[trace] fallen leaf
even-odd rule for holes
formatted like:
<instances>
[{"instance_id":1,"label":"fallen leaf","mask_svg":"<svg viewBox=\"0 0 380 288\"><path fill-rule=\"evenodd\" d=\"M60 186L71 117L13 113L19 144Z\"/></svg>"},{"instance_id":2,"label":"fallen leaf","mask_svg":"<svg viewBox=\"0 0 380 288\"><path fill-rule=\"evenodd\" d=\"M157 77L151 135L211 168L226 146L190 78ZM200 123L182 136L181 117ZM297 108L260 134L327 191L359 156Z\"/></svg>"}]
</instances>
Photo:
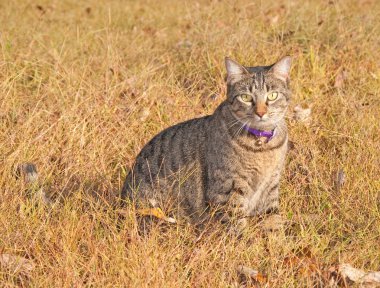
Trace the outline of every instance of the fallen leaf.
<instances>
[{"instance_id":1,"label":"fallen leaf","mask_svg":"<svg viewBox=\"0 0 380 288\"><path fill-rule=\"evenodd\" d=\"M42 13L40 14L45 14L46 12L46 11L43 6L39 5L36 6L37 10L38 10Z\"/></svg>"},{"instance_id":2,"label":"fallen leaf","mask_svg":"<svg viewBox=\"0 0 380 288\"><path fill-rule=\"evenodd\" d=\"M31 163L23 163L19 165L18 166L16 170L16 177L18 178L22 177L25 183L27 184L31 183L36 182L38 178L38 174L37 169L35 164Z\"/></svg>"},{"instance_id":3,"label":"fallen leaf","mask_svg":"<svg viewBox=\"0 0 380 288\"><path fill-rule=\"evenodd\" d=\"M36 192L36 199L45 205L49 206L53 205L53 201L50 198L46 193L42 187Z\"/></svg>"},{"instance_id":4,"label":"fallen leaf","mask_svg":"<svg viewBox=\"0 0 380 288\"><path fill-rule=\"evenodd\" d=\"M176 223L176 221L174 218L168 217L167 217L161 209L162 208L156 207L152 208L146 208L138 209L136 210L137 214L144 216L152 216L166 221L170 223Z\"/></svg>"},{"instance_id":5,"label":"fallen leaf","mask_svg":"<svg viewBox=\"0 0 380 288\"><path fill-rule=\"evenodd\" d=\"M341 188L345 182L345 174L343 169L339 169L336 173L334 181L334 184L336 192L340 193L341 189Z\"/></svg>"},{"instance_id":6,"label":"fallen leaf","mask_svg":"<svg viewBox=\"0 0 380 288\"><path fill-rule=\"evenodd\" d=\"M273 24L273 25L278 23L280 16L278 15L274 15L270 20L271 24Z\"/></svg>"},{"instance_id":7,"label":"fallen leaf","mask_svg":"<svg viewBox=\"0 0 380 288\"><path fill-rule=\"evenodd\" d=\"M363 270L355 268L349 264L344 263L339 265L338 270L342 278L346 278L353 282L358 283L356 284L361 284L361 287L380 287L380 271L376 272L366 272Z\"/></svg>"},{"instance_id":8,"label":"fallen leaf","mask_svg":"<svg viewBox=\"0 0 380 288\"><path fill-rule=\"evenodd\" d=\"M342 88L344 85L348 75L347 71L344 69L340 69L335 78L334 87L338 89Z\"/></svg>"},{"instance_id":9,"label":"fallen leaf","mask_svg":"<svg viewBox=\"0 0 380 288\"><path fill-rule=\"evenodd\" d=\"M28 274L35 268L35 264L29 259L17 255L5 254L0 254L0 267L9 270L13 272L11 273L17 273Z\"/></svg>"},{"instance_id":10,"label":"fallen leaf","mask_svg":"<svg viewBox=\"0 0 380 288\"><path fill-rule=\"evenodd\" d=\"M307 107L303 108L302 106L298 105L294 108L294 112L293 116L294 120L299 121L297 122L302 122L308 125L311 121L311 107Z\"/></svg>"},{"instance_id":11,"label":"fallen leaf","mask_svg":"<svg viewBox=\"0 0 380 288\"><path fill-rule=\"evenodd\" d=\"M316 259L312 254L312 253L309 248L304 248L299 252L295 254L290 255L286 257L285 258L283 262L285 267L286 266L291 267L291 268L295 268L297 272L297 274L304 276L309 277L313 275L320 274L321 271L320 266Z\"/></svg>"},{"instance_id":12,"label":"fallen leaf","mask_svg":"<svg viewBox=\"0 0 380 288\"><path fill-rule=\"evenodd\" d=\"M192 42L186 39L184 40L179 41L176 45L177 47L178 48L191 49L193 45Z\"/></svg>"},{"instance_id":13,"label":"fallen leaf","mask_svg":"<svg viewBox=\"0 0 380 288\"><path fill-rule=\"evenodd\" d=\"M157 207L158 207L159 204L157 200L153 198L149 198L148 201L152 208Z\"/></svg>"},{"instance_id":14,"label":"fallen leaf","mask_svg":"<svg viewBox=\"0 0 380 288\"><path fill-rule=\"evenodd\" d=\"M16 171L16 177L18 178L22 178L24 182L28 187L29 194L33 197L39 202L45 205L49 206L53 204L53 202L46 193L42 186L39 184L38 179L38 175L39 177L37 170L36 165L32 163L23 163L19 165L18 164Z\"/></svg>"},{"instance_id":15,"label":"fallen leaf","mask_svg":"<svg viewBox=\"0 0 380 288\"><path fill-rule=\"evenodd\" d=\"M371 72L369 73L372 77L373 78L377 80L379 79L378 75L374 74L376 73Z\"/></svg>"},{"instance_id":16,"label":"fallen leaf","mask_svg":"<svg viewBox=\"0 0 380 288\"><path fill-rule=\"evenodd\" d=\"M140 111L139 120L143 122L144 121L149 117L150 113L150 109L145 107L146 108L144 108Z\"/></svg>"},{"instance_id":17,"label":"fallen leaf","mask_svg":"<svg viewBox=\"0 0 380 288\"><path fill-rule=\"evenodd\" d=\"M252 280L259 283L265 283L269 280L268 279L267 275L261 273L249 267L243 265L240 265L237 267L237 271L242 278L243 278L242 281Z\"/></svg>"},{"instance_id":18,"label":"fallen leaf","mask_svg":"<svg viewBox=\"0 0 380 288\"><path fill-rule=\"evenodd\" d=\"M355 268L349 264L344 263L337 265L329 266L319 263L308 248L304 248L299 252L285 257L283 264L285 267L289 267L295 269L297 274L306 277L318 277L313 280L323 281L318 283L324 283L324 287L348 287L352 284L358 284L362 287L380 287L380 271L375 272L366 272L363 270Z\"/></svg>"}]
</instances>

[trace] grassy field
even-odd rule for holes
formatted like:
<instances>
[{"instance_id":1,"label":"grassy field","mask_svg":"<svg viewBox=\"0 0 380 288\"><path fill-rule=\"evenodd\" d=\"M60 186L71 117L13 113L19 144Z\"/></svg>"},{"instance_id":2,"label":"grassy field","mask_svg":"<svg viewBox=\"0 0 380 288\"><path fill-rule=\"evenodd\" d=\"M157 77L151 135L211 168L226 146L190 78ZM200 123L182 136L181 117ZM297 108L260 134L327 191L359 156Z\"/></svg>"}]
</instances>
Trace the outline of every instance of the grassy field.
<instances>
[{"instance_id":1,"label":"grassy field","mask_svg":"<svg viewBox=\"0 0 380 288\"><path fill-rule=\"evenodd\" d=\"M27 272L2 265L0 269L0 287L235 287L239 282L236 267L244 264L267 275L266 287L311 287L318 276L302 273L297 265L287 265L285 259L291 255L301 255L305 250L322 268L343 262L367 270L380 269L380 39L380 0L324 1L280 0L256 1L49 1L0 1L0 253L26 258L34 268ZM270 64L287 53L295 59L291 74L293 95L288 124L292 143L282 183L281 215L292 223L276 232L267 233L254 223L240 239L227 234L225 227L215 225L197 241L199 235L189 224L168 225L161 223L154 227L149 237L139 237L136 232L136 224L132 214L118 227L118 215L113 208L125 176L137 153L153 135L172 124L211 113L225 97L224 57L228 55L246 65ZM56 201L51 207L44 207L33 198L22 180L15 177L15 167L24 162L36 163L39 171L39 180L48 195ZM297 105L312 106L312 122L308 125L292 120L292 110ZM333 187L336 171L345 171L345 182L339 191Z\"/></svg>"}]
</instances>

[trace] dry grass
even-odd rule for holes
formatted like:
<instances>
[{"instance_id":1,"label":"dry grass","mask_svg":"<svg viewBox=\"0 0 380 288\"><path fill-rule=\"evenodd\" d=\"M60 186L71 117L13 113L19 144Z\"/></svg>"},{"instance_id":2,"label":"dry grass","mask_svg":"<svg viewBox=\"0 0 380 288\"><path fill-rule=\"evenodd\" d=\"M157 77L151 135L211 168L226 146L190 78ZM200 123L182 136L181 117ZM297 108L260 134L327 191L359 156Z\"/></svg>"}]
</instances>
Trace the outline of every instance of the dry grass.
<instances>
[{"instance_id":1,"label":"dry grass","mask_svg":"<svg viewBox=\"0 0 380 288\"><path fill-rule=\"evenodd\" d=\"M269 274L269 287L311 286L311 279L295 274L296 270L283 265L285 256L308 247L318 260L326 264L345 262L369 270L380 270L380 120L379 98L380 60L380 2L375 0L339 1L247 1L89 1L18 1L0 2L1 51L0 82L0 158L0 252L23 256L32 260L37 267L28 275L0 269L1 286L56 287L229 287L237 279L235 268L241 263ZM313 121L310 127L289 120L290 134L295 147L290 153L282 184L281 213L289 219L300 219L290 232L263 234L255 225L240 239L227 235L223 227L216 227L199 242L193 228L183 223L159 230L156 226L148 238L136 237L133 218L126 219L119 229L113 206L129 166L143 145L157 132L177 122L212 112L225 96L223 59L226 54L246 64L269 64L286 53L295 57L292 71L293 103L313 105ZM36 163L45 188L59 203L51 208L38 207L25 195L23 183L13 177L14 166L27 161ZM341 167L346 172L346 183L338 194L334 189L332 175ZM348 73L343 88L334 88L335 77L343 69ZM306 220L311 213L313 221Z\"/></svg>"}]
</instances>

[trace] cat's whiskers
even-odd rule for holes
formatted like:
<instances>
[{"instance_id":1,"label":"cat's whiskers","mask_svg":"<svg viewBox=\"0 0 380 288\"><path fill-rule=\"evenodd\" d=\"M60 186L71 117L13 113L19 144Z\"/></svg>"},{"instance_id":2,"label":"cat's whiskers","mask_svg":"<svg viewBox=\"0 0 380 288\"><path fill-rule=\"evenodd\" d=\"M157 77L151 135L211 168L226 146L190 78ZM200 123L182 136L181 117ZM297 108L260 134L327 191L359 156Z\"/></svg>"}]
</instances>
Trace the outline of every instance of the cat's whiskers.
<instances>
[{"instance_id":1,"label":"cat's whiskers","mask_svg":"<svg viewBox=\"0 0 380 288\"><path fill-rule=\"evenodd\" d=\"M245 117L242 119L233 119L231 122L228 122L226 123L228 128L230 128L239 123L241 123L242 120L244 121L244 120L248 118L249 117Z\"/></svg>"},{"instance_id":2,"label":"cat's whiskers","mask_svg":"<svg viewBox=\"0 0 380 288\"><path fill-rule=\"evenodd\" d=\"M234 126L238 124L241 124L242 123L241 120L244 120L248 118L249 117L245 117L242 119L234 119L231 121L226 123L227 127L227 130L229 130ZM236 134L235 132L234 136ZM227 132L226 133L227 135Z\"/></svg>"},{"instance_id":3,"label":"cat's whiskers","mask_svg":"<svg viewBox=\"0 0 380 288\"><path fill-rule=\"evenodd\" d=\"M248 124L249 120L245 121L247 122L242 123L242 124L237 131L232 137L233 138L237 137L238 135L239 137L240 132L242 132L244 128L244 126L246 126Z\"/></svg>"},{"instance_id":4,"label":"cat's whiskers","mask_svg":"<svg viewBox=\"0 0 380 288\"><path fill-rule=\"evenodd\" d=\"M241 121L237 120L235 121L231 124L227 126L227 129L229 129L240 123L240 122Z\"/></svg>"}]
</instances>

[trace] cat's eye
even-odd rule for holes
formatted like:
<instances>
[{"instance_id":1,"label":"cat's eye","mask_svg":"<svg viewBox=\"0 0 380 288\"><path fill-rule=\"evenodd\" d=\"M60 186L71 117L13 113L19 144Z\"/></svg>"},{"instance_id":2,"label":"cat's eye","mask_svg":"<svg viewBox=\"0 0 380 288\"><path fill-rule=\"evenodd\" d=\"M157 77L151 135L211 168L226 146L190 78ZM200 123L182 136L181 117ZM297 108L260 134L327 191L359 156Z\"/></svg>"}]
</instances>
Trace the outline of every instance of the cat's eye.
<instances>
[{"instance_id":1,"label":"cat's eye","mask_svg":"<svg viewBox=\"0 0 380 288\"><path fill-rule=\"evenodd\" d=\"M278 94L277 92L273 92L269 94L268 94L267 98L269 101L273 101L277 99L278 98Z\"/></svg>"},{"instance_id":2,"label":"cat's eye","mask_svg":"<svg viewBox=\"0 0 380 288\"><path fill-rule=\"evenodd\" d=\"M252 100L252 96L247 94L244 94L240 95L241 100L245 102L251 102Z\"/></svg>"}]
</instances>

